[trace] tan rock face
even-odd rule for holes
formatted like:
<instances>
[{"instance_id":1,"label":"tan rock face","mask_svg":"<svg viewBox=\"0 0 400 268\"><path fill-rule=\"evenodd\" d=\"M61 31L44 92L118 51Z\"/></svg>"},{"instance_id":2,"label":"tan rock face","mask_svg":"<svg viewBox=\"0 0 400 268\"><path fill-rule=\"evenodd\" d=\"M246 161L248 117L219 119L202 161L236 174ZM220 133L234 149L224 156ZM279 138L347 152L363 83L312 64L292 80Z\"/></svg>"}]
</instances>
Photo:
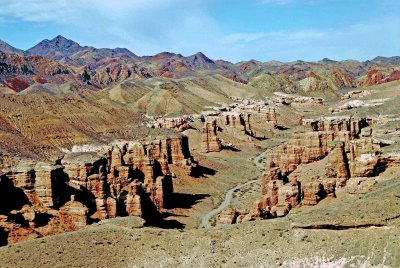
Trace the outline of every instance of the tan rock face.
<instances>
[{"instance_id":1,"label":"tan rock face","mask_svg":"<svg viewBox=\"0 0 400 268\"><path fill-rule=\"evenodd\" d=\"M202 136L201 151L205 153L212 152L218 152L222 150L222 145L217 132L217 126L216 119L211 119L213 120L207 121L205 122L202 131Z\"/></svg>"},{"instance_id":2,"label":"tan rock face","mask_svg":"<svg viewBox=\"0 0 400 268\"><path fill-rule=\"evenodd\" d=\"M323 186L320 182L316 181L312 181L307 183L302 186L303 196L302 204L307 205L316 205L323 197Z\"/></svg>"},{"instance_id":3,"label":"tan rock face","mask_svg":"<svg viewBox=\"0 0 400 268\"><path fill-rule=\"evenodd\" d=\"M271 168L264 173L262 184L262 198L257 206L257 207L261 209L261 215L265 215L267 217L283 216L287 214L292 207L296 207L299 203L301 199L300 183L296 180L288 182L288 178L282 175L280 168Z\"/></svg>"},{"instance_id":4,"label":"tan rock face","mask_svg":"<svg viewBox=\"0 0 400 268\"><path fill-rule=\"evenodd\" d=\"M222 115L223 121L225 125L241 130L243 133L251 136L255 136L251 128L251 115L250 113L244 114L236 112L224 112Z\"/></svg>"},{"instance_id":5,"label":"tan rock face","mask_svg":"<svg viewBox=\"0 0 400 268\"><path fill-rule=\"evenodd\" d=\"M390 165L395 157L382 157L379 143L373 137L373 130L367 126L367 120L362 118L340 117L318 120L302 120L303 125L307 127L308 131L295 133L293 139L286 144L280 146L268 155L266 163L267 169L263 178L261 191L262 197L256 206L258 211L252 212L254 217L259 218L277 217L286 215L292 207L299 205L315 205L322 199L328 197L335 197L335 191L337 187L345 187L348 182L352 184L353 177L369 177L377 174L383 166ZM317 176L313 178L290 181L287 176L295 170L299 165L311 163L317 161L322 163L323 170L322 177ZM357 187L363 189L372 183L359 183Z\"/></svg>"},{"instance_id":6,"label":"tan rock face","mask_svg":"<svg viewBox=\"0 0 400 268\"><path fill-rule=\"evenodd\" d=\"M37 163L33 161L29 161L21 160L18 166L4 175L4 178L11 181L14 187L20 189L33 200L30 201L34 203L39 203L46 207L52 208L59 206L61 200L60 199L61 187L66 181L66 177L62 166L54 166L41 163Z\"/></svg>"},{"instance_id":7,"label":"tan rock face","mask_svg":"<svg viewBox=\"0 0 400 268\"><path fill-rule=\"evenodd\" d=\"M89 209L81 203L76 201L75 202L74 196L72 196L70 201L60 208L60 217L62 222L67 222L73 226L76 230L81 228L87 225Z\"/></svg>"},{"instance_id":8,"label":"tan rock face","mask_svg":"<svg viewBox=\"0 0 400 268\"><path fill-rule=\"evenodd\" d=\"M189 173L192 166L189 150L186 137L160 137L154 140L141 142L128 142L113 146L106 150L105 157L101 157L95 158L81 166L82 163L78 161L71 161L68 156L63 160L63 164L70 178L70 185L75 188L83 187L91 193L91 202L96 204L96 212L100 218L108 218L125 213L136 216L142 216L147 213L143 210L157 211L161 211L171 198L173 193L172 181L168 165L172 164L183 167L188 167ZM122 206L126 208L122 212L117 209ZM151 202L150 208L148 207Z\"/></svg>"},{"instance_id":9,"label":"tan rock face","mask_svg":"<svg viewBox=\"0 0 400 268\"><path fill-rule=\"evenodd\" d=\"M276 110L273 106L272 108L268 108L261 111L265 116L266 117L266 121L274 127L276 127L278 122L277 121L277 115Z\"/></svg>"},{"instance_id":10,"label":"tan rock face","mask_svg":"<svg viewBox=\"0 0 400 268\"><path fill-rule=\"evenodd\" d=\"M147 124L147 127L154 128L162 128L173 129L178 131L182 131L186 130L190 128L189 120L183 117L177 117L175 118L160 118L153 121Z\"/></svg>"},{"instance_id":11,"label":"tan rock face","mask_svg":"<svg viewBox=\"0 0 400 268\"><path fill-rule=\"evenodd\" d=\"M327 157L328 159L327 164L325 167L325 176L328 178L337 178L340 182L340 184L344 184L346 180L350 177L350 175L347 158L343 142L340 142L335 144L333 150L329 153Z\"/></svg>"},{"instance_id":12,"label":"tan rock face","mask_svg":"<svg viewBox=\"0 0 400 268\"><path fill-rule=\"evenodd\" d=\"M307 120L303 119L302 121L305 126L309 127L311 131L296 133L293 139L288 143L279 147L267 157L267 167L279 167L284 174L288 174L295 170L299 164L305 164L319 160L325 157L328 153L330 149L329 143L334 142L343 142L347 143L359 135L362 127L366 125L365 119L356 119L349 117L351 118L328 118L324 120Z\"/></svg>"},{"instance_id":13,"label":"tan rock face","mask_svg":"<svg viewBox=\"0 0 400 268\"><path fill-rule=\"evenodd\" d=\"M21 226L30 226L18 232L18 225L14 225L6 220L0 224L12 237L11 242L21 241L36 235L43 236L55 233L80 229L95 219L103 219L126 215L141 217L145 219L156 220L164 209L171 201L173 197L172 175L169 170L169 165L176 165L190 173L195 166L189 150L187 137L181 136L176 137L159 137L155 139L141 142L123 142L112 145L103 152L92 152L70 153L66 154L59 165L52 166L32 161L21 162L16 168L8 173L2 174L0 180L0 214L7 215L12 215ZM44 218L49 218L47 225L43 226Z\"/></svg>"},{"instance_id":14,"label":"tan rock face","mask_svg":"<svg viewBox=\"0 0 400 268\"><path fill-rule=\"evenodd\" d=\"M352 141L350 144L350 148L348 156L349 160L349 166L351 177L368 177L376 174L378 166L382 164L381 161L382 161L380 153L380 145L375 142L372 138L363 138L363 139Z\"/></svg>"},{"instance_id":15,"label":"tan rock face","mask_svg":"<svg viewBox=\"0 0 400 268\"><path fill-rule=\"evenodd\" d=\"M239 212L234 209L226 209L218 215L217 221L217 225L227 225L236 223L236 221L239 215Z\"/></svg>"},{"instance_id":16,"label":"tan rock face","mask_svg":"<svg viewBox=\"0 0 400 268\"><path fill-rule=\"evenodd\" d=\"M323 105L324 103L324 99L322 98L308 97L297 95L281 93L282 92L275 92L274 94L278 96L271 99L275 105L280 106L285 105L289 105L295 107L299 107L317 105Z\"/></svg>"}]
</instances>

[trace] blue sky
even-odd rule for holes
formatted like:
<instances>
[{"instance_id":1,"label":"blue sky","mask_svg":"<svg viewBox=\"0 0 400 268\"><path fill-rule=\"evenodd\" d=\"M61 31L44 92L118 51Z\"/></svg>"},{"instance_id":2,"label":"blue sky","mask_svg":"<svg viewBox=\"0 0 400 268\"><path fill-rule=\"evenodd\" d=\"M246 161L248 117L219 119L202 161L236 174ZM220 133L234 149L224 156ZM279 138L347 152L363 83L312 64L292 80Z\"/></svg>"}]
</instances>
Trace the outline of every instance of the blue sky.
<instances>
[{"instance_id":1,"label":"blue sky","mask_svg":"<svg viewBox=\"0 0 400 268\"><path fill-rule=\"evenodd\" d=\"M163 51L167 51L189 55L201 51L212 59L225 59L235 62L252 59L263 61L276 60L284 61L301 60L315 61L326 57L337 60L350 59L366 60L378 56L387 56L400 55L400 0L394 0L17 0L0 0L0 38L18 48L25 49L30 48L43 39L50 39L59 34L76 41L82 45L91 45L97 47L125 47L139 55L152 55Z\"/></svg>"}]
</instances>

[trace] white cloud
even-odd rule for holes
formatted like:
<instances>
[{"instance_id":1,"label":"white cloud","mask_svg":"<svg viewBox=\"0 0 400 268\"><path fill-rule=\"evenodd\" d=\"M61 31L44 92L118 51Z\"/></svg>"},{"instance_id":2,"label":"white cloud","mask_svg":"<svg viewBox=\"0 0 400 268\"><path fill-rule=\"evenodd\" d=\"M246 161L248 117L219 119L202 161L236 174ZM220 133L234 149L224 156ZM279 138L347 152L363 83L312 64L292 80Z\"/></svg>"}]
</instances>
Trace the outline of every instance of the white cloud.
<instances>
[{"instance_id":1,"label":"white cloud","mask_svg":"<svg viewBox=\"0 0 400 268\"><path fill-rule=\"evenodd\" d=\"M294 41L299 40L313 39L324 38L329 31L330 30L323 30L325 31L317 30L301 30L303 31L298 31L292 32L287 35L287 39L290 40Z\"/></svg>"},{"instance_id":2,"label":"white cloud","mask_svg":"<svg viewBox=\"0 0 400 268\"><path fill-rule=\"evenodd\" d=\"M237 43L242 43L240 42L246 43L253 42L269 36L273 36L279 34L277 33L269 32L271 33L265 32L267 33L237 33L228 35L222 38L221 41L222 43L227 45Z\"/></svg>"},{"instance_id":3,"label":"white cloud","mask_svg":"<svg viewBox=\"0 0 400 268\"><path fill-rule=\"evenodd\" d=\"M275 60L290 61L299 59L304 60L319 60L325 57L329 57L336 60L353 59L361 59L365 60L370 59L382 53L385 56L398 55L400 51L400 29L394 25L400 20L391 18L385 18L385 19L365 21L361 23L339 28L311 29L307 29L292 31L261 32L255 33L238 33L227 35L221 39L220 46L224 49L221 49L220 53L239 60L254 58L260 60ZM240 59L237 55L243 55Z\"/></svg>"},{"instance_id":4,"label":"white cloud","mask_svg":"<svg viewBox=\"0 0 400 268\"><path fill-rule=\"evenodd\" d=\"M0 18L5 17L31 22L44 22L65 23L70 22L75 19L79 19L83 16L99 15L116 16L120 15L122 13L126 14L129 11L142 9L152 7L157 7L159 8L180 2L185 0L120 0L116 1L108 0L50 0L46 1L40 0L1 0Z\"/></svg>"},{"instance_id":5,"label":"white cloud","mask_svg":"<svg viewBox=\"0 0 400 268\"><path fill-rule=\"evenodd\" d=\"M266 23L255 28L262 29L258 31L253 28L246 32L244 27L237 27L243 29L232 33L237 25L223 26L224 20L210 11L218 0L48 0L0 0L0 30L3 34L0 38L13 35L25 37L22 33L30 32L22 48L26 49L45 38L52 38L59 33L84 45L92 45L98 47L125 47L139 55L150 55L163 51L177 52L186 55L201 51L211 58L216 59L220 58L235 61L250 59L266 60L275 59L284 61L297 59L315 60L325 57L331 57L335 59L354 58L371 58L381 51L387 54L400 54L400 45L399 18L385 17L346 27L336 28L311 28L287 30L278 27L279 21L272 27ZM280 5L301 3L312 4L323 0L253 0L259 4ZM278 29L273 31L263 30L270 28ZM7 34L7 29L11 29L11 34ZM294 18L292 27L296 26ZM242 21L243 26L248 22Z\"/></svg>"},{"instance_id":6,"label":"white cloud","mask_svg":"<svg viewBox=\"0 0 400 268\"><path fill-rule=\"evenodd\" d=\"M45 28L55 28L53 36L44 36L44 38L51 38L57 34L61 34L78 42L83 45L93 45L99 47L126 47L140 55L147 54L147 55L169 50L187 54L207 49L208 42L217 38L215 34L217 27L213 19L205 12L204 5L211 0L91 0L0 0L1 4L0 15L0 27L6 27L12 24L17 25L22 22L28 22L30 26L41 25Z\"/></svg>"}]
</instances>

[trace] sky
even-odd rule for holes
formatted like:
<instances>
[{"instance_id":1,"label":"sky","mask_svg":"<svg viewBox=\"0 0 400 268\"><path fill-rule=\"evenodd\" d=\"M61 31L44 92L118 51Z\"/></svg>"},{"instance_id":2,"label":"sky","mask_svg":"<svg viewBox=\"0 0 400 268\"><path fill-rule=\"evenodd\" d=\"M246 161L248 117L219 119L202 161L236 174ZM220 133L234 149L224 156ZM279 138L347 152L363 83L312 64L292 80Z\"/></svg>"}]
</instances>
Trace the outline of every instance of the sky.
<instances>
[{"instance_id":1,"label":"sky","mask_svg":"<svg viewBox=\"0 0 400 268\"><path fill-rule=\"evenodd\" d=\"M156 54L165 51L178 53L187 56L200 51L213 59L222 59L234 62L253 59L261 61L277 60L282 61L292 61L296 60L315 61L325 58L336 60L352 59L361 60L371 59L377 56L391 56L400 55L400 0L395 0L0 0L0 39L20 49L28 49L44 39L51 39L60 34L83 45L112 48L124 46L139 56Z\"/></svg>"}]
</instances>

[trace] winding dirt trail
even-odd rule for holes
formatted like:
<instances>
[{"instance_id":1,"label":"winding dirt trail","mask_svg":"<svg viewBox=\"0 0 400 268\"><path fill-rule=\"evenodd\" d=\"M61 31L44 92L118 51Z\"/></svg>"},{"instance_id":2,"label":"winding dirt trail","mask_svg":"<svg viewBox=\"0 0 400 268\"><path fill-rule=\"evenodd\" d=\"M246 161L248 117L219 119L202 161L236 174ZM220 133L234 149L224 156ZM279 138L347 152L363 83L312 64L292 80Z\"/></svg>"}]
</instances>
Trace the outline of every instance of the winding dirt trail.
<instances>
[{"instance_id":1,"label":"winding dirt trail","mask_svg":"<svg viewBox=\"0 0 400 268\"><path fill-rule=\"evenodd\" d=\"M232 188L226 193L224 201L216 208L211 211L203 216L201 219L201 223L199 227L201 229L208 229L212 227L210 220L217 215L227 208L228 208L231 202L233 197L233 193L237 190L254 183L260 182L262 178L258 178L249 181L243 184L240 184ZM261 171L264 170L265 166L264 162L262 160L271 149L268 149L253 159L253 162Z\"/></svg>"}]
</instances>

